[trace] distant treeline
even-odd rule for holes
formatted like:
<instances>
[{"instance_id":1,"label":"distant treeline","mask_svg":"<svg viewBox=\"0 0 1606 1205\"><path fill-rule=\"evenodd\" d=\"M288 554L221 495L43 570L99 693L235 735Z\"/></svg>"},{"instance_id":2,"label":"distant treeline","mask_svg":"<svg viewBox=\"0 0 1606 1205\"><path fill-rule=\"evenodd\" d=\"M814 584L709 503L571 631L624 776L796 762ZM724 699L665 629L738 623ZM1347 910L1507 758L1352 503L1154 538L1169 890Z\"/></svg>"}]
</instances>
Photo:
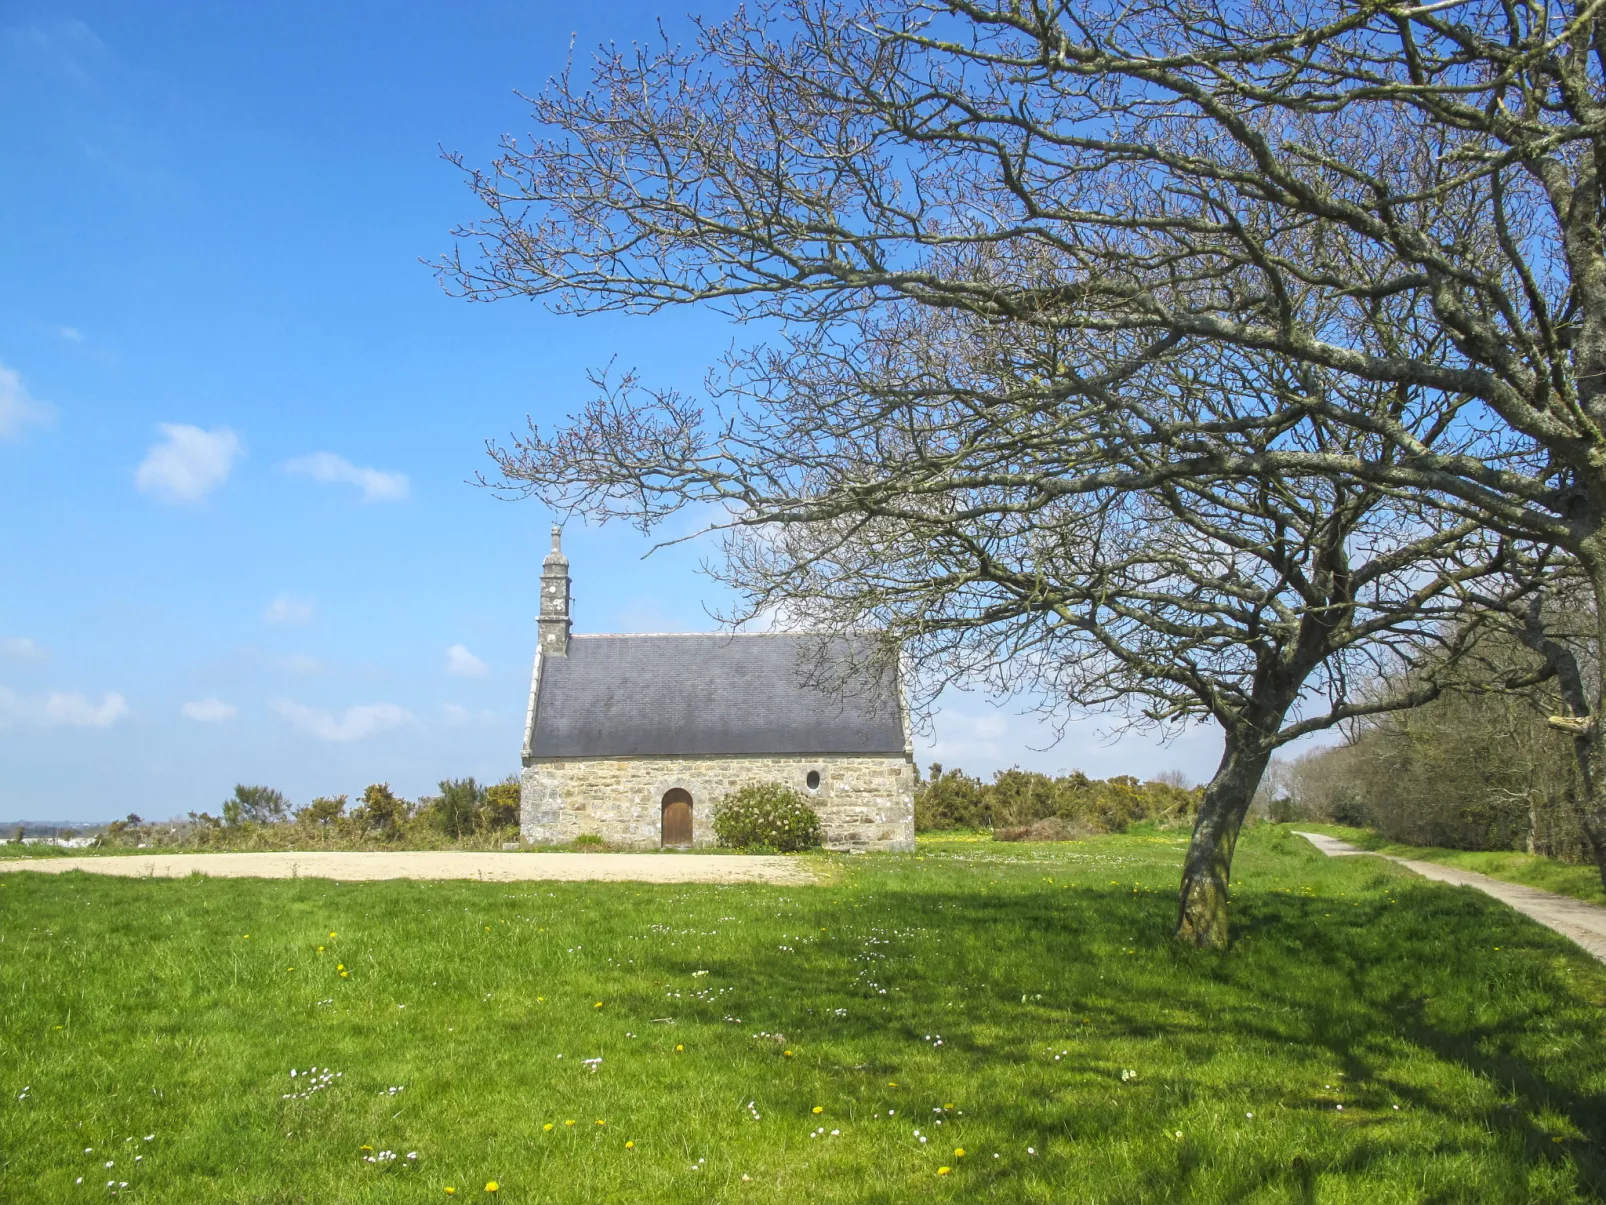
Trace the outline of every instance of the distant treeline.
<instances>
[{"instance_id":1,"label":"distant treeline","mask_svg":"<svg viewBox=\"0 0 1606 1205\"><path fill-rule=\"evenodd\" d=\"M1314 751L1292 762L1273 763L1258 798L1273 820L1315 819L1371 828L1400 843L1474 850L1521 850L1581 864L1595 861L1577 818L1578 774L1570 738L1547 725L1547 718L1564 710L1553 689L1545 684L1522 692L1498 692L1472 684L1412 710L1373 717L1351 729L1346 745ZM1529 654L1509 642L1485 651L1494 668L1524 668L1534 662Z\"/></svg>"},{"instance_id":2,"label":"distant treeline","mask_svg":"<svg viewBox=\"0 0 1606 1205\"><path fill-rule=\"evenodd\" d=\"M928 776L916 786L915 823L917 831L968 829L1020 830L1050 819L1063 822L1062 832L1121 832L1138 820L1188 819L1197 808L1200 789L1183 786L1179 776L1168 775L1166 780L1143 782L1132 776L1120 776L1095 781L1079 771L1055 777L1016 768L998 771L990 783L934 763Z\"/></svg>"},{"instance_id":3,"label":"distant treeline","mask_svg":"<svg viewBox=\"0 0 1606 1205\"><path fill-rule=\"evenodd\" d=\"M439 794L410 801L396 795L386 783L368 785L353 804L347 795L317 797L303 807L294 807L281 791L261 785L237 785L232 796L221 804L218 815L191 811L186 819L151 823L134 814L108 825L101 834L102 843L115 845L196 847L245 849L407 847L413 848L488 847L518 837L520 789L516 775L498 784L482 785L472 778L442 780Z\"/></svg>"}]
</instances>

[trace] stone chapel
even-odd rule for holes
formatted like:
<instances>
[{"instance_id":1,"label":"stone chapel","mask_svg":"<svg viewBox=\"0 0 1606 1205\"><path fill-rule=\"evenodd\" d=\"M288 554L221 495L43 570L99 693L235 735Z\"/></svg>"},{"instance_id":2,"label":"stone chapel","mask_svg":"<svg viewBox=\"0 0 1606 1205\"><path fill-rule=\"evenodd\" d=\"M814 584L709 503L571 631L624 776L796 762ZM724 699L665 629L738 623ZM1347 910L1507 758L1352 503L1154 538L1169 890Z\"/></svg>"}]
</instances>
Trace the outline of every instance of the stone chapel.
<instances>
[{"instance_id":1,"label":"stone chapel","mask_svg":"<svg viewBox=\"0 0 1606 1205\"><path fill-rule=\"evenodd\" d=\"M664 634L572 635L570 567L554 526L551 551L542 566L539 630L522 752L521 837L531 843L566 843L592 833L613 845L644 848L714 845L712 806L727 793L746 784L775 781L794 787L817 809L827 847L905 850L913 849L914 750L900 681L873 681L846 691L820 687L856 661L855 637L802 634Z\"/></svg>"}]
</instances>

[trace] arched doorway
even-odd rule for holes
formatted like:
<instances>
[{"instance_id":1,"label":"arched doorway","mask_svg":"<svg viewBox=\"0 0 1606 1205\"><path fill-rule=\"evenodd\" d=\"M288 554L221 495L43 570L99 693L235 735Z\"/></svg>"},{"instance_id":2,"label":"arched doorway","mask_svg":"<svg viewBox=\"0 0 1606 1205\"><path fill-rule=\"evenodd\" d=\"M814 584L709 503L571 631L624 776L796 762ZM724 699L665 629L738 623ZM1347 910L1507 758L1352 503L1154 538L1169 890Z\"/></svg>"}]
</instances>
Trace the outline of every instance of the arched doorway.
<instances>
[{"instance_id":1,"label":"arched doorway","mask_svg":"<svg viewBox=\"0 0 1606 1205\"><path fill-rule=\"evenodd\" d=\"M691 846L693 842L692 809L692 797L686 790L679 788L670 789L662 798L662 813L661 844L664 847Z\"/></svg>"}]
</instances>

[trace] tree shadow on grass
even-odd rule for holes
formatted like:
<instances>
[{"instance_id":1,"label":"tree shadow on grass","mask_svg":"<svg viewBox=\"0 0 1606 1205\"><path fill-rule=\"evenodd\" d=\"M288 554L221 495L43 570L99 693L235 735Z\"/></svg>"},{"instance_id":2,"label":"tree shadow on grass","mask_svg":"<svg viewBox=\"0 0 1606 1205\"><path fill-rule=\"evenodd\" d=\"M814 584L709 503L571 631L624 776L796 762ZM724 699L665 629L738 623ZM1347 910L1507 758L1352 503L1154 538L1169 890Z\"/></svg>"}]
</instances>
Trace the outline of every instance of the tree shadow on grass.
<instances>
[{"instance_id":1,"label":"tree shadow on grass","mask_svg":"<svg viewBox=\"0 0 1606 1205\"><path fill-rule=\"evenodd\" d=\"M1606 1054L1600 1047L1601 1008L1575 981L1593 966L1567 943L1491 901L1423 884L1390 883L1393 905L1380 894L1345 900L1241 892L1237 949L1225 955L1182 948L1170 940L1171 899L1084 888L1004 891L986 896L939 889L886 891L860 928L903 934L872 950L878 979L894 991L888 1012L878 1014L862 983L845 982L840 950L746 960L737 968L745 998L769 1002L778 1029L883 1054L864 1065L834 1069L845 1080L871 1086L930 1053L931 1017L942 1018L943 1060L992 1092L984 1107L996 1131L1057 1135L1087 1149L1149 1139L1178 1107L1248 1099L1294 1124L1295 1133L1255 1140L1250 1154L1185 1137L1171 1160L1155 1156L1125 1183L1104 1183L1104 1199L1317 1200L1324 1178L1371 1177L1413 1183L1421 1200L1525 1199L1535 1170L1587 1200L1605 1192ZM1112 1060L1136 1046L1167 1066L1141 1077L1149 1098L1137 1104ZM1478 1190L1421 1181L1427 1164L1476 1164ZM1067 1049L1069 1067L1044 1063L1044 1045ZM1239 1064L1250 1067L1248 1083L1221 1078ZM1327 1093L1313 1086L1325 1074L1338 1086ZM1006 1197L1007 1172L998 1171L997 1196ZM1574 1052L1565 1061L1546 1054L1557 1047Z\"/></svg>"},{"instance_id":2,"label":"tree shadow on grass","mask_svg":"<svg viewBox=\"0 0 1606 1205\"><path fill-rule=\"evenodd\" d=\"M996 892L913 875L864 897L833 888L808 897L814 920L792 915L772 926L761 903L782 893L759 887L727 890L747 903L743 944L720 954L621 942L617 950L642 959L630 975L684 977L705 968L740 994L674 1006L684 1022L734 1032L721 1015L739 1007L749 1020L801 1040L800 1058L773 1076L776 1096L806 1091L821 1078L869 1110L889 1079L915 1088L925 1114L931 1092L953 1082L978 1130L1020 1140L997 1166L980 1151L964 1167L966 1200L1328 1200L1386 1183L1397 1198L1432 1201L1533 1199L1532 1177L1561 1186L1546 1199L1596 1198L1606 1182L1600 1146L1606 1111L1606 1053L1599 1042L1606 974L1566 942L1482 896L1352 868L1332 872L1323 883L1354 894L1316 899L1262 890L1235 893L1237 948L1226 956L1179 947L1169 939L1174 905L1169 893L1011 882ZM189 894L236 919L301 910L309 921L345 904L332 884L86 882L81 903L116 902L106 936L135 948L149 936L141 915ZM505 901L507 885L361 888L373 915L428 900L439 912L407 915L407 935L451 944L456 925L478 939L485 900ZM724 912L723 891L562 885L541 893L541 907L557 914L577 903L629 919L632 898L666 918L699 903ZM869 1176L857 1200L907 1201L907 1176ZM469 982L507 964L490 943L453 974ZM1237 1144L1212 1109L1236 1123L1240 1108L1279 1124L1240 1128ZM783 956L770 944L783 926L811 935ZM1476 1169L1471 1184L1444 1182L1444 1166ZM510 1051L528 1014L508 1014ZM1170 1119L1187 1115L1185 1135L1174 1141ZM1134 1065L1140 1077L1123 1085L1119 1070ZM925 1038L941 1031L940 1052Z\"/></svg>"}]
</instances>

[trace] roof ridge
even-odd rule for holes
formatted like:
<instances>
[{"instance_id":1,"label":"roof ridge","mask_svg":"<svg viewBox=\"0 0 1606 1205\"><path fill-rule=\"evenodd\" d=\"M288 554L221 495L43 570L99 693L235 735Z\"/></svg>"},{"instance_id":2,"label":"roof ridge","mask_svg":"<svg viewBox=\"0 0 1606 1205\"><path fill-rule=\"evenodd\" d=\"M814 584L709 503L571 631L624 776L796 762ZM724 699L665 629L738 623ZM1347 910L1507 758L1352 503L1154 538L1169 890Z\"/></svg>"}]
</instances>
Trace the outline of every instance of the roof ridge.
<instances>
[{"instance_id":1,"label":"roof ridge","mask_svg":"<svg viewBox=\"0 0 1606 1205\"><path fill-rule=\"evenodd\" d=\"M771 637L794 636L849 635L858 633L833 633L821 630L799 631L739 632L658 632L632 633L591 633L575 634L570 638L574 640L683 637L697 637L727 639L747 637Z\"/></svg>"}]
</instances>

